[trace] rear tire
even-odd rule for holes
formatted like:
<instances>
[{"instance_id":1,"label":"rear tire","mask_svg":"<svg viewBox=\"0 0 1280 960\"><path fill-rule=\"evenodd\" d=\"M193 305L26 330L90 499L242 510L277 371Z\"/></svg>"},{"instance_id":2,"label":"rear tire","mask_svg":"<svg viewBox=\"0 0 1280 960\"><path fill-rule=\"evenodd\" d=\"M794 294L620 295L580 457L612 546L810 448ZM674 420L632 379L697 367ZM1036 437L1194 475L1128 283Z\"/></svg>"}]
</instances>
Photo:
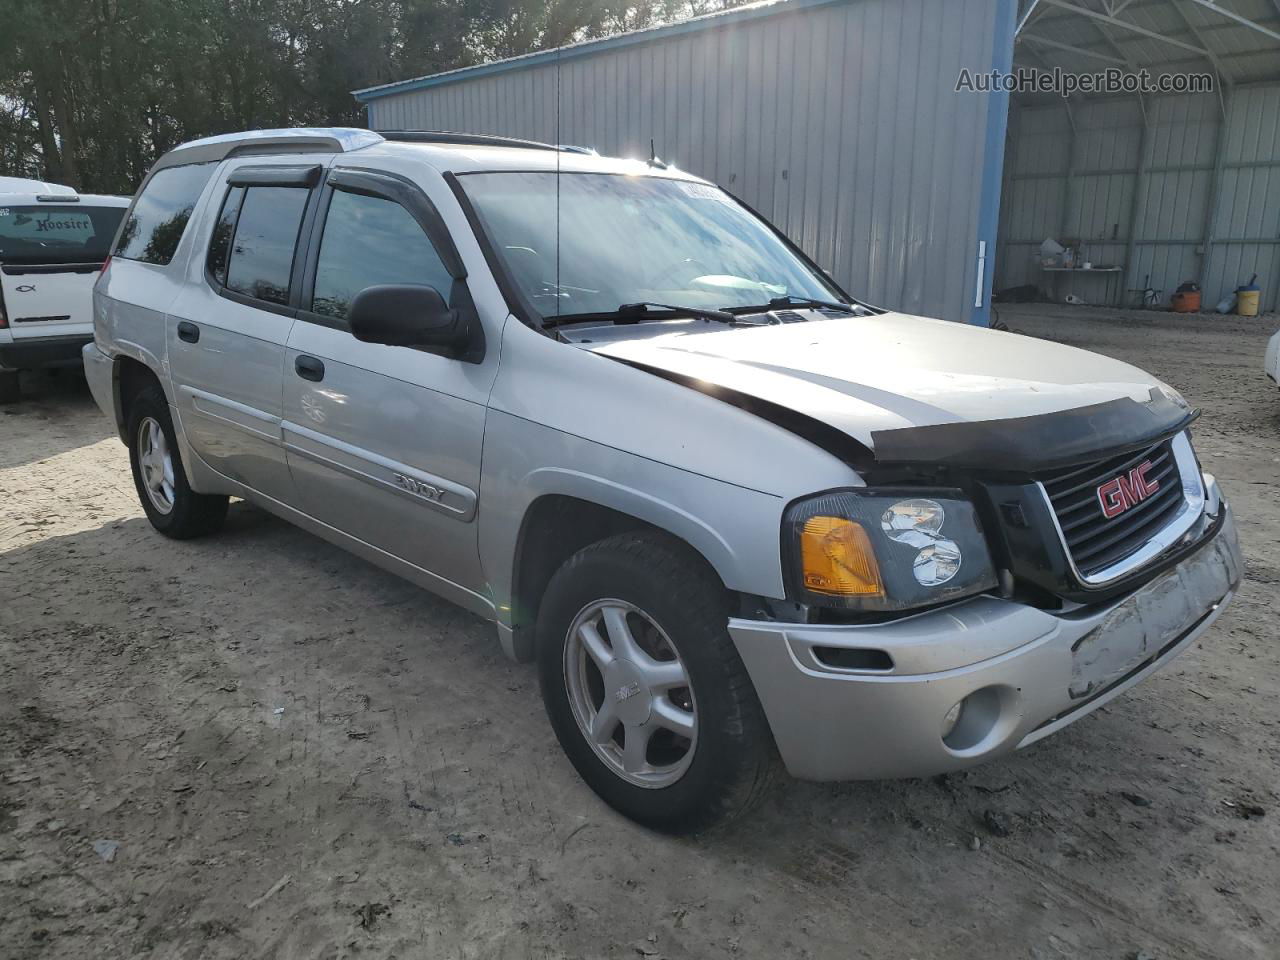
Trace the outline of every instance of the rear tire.
<instances>
[{"instance_id":1,"label":"rear tire","mask_svg":"<svg viewBox=\"0 0 1280 960\"><path fill-rule=\"evenodd\" d=\"M607 803L634 821L668 832L694 832L742 814L766 792L776 766L776 753L763 712L728 631L729 596L712 571L683 544L661 533L630 532L601 541L578 552L552 577L539 608L536 637L540 684L548 716L565 753L588 785Z\"/></svg>"},{"instance_id":2,"label":"rear tire","mask_svg":"<svg viewBox=\"0 0 1280 960\"><path fill-rule=\"evenodd\" d=\"M0 404L10 404L19 402L21 396L19 372L14 370L12 371L0 371Z\"/></svg>"},{"instance_id":3,"label":"rear tire","mask_svg":"<svg viewBox=\"0 0 1280 960\"><path fill-rule=\"evenodd\" d=\"M127 431L132 472L140 502L152 526L161 533L174 539L190 539L215 532L222 526L230 499L224 495L202 495L191 490L181 460L167 400L159 385L153 382L141 388L130 404Z\"/></svg>"}]
</instances>

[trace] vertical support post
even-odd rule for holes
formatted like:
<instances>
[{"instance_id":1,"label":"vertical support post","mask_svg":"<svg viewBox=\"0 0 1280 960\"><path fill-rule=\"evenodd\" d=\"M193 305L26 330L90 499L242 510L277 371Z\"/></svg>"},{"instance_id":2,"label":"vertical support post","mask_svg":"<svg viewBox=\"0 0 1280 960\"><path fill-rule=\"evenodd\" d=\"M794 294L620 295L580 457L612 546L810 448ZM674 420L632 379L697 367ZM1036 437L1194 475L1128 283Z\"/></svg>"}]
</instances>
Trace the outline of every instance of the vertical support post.
<instances>
[{"instance_id":1,"label":"vertical support post","mask_svg":"<svg viewBox=\"0 0 1280 960\"><path fill-rule=\"evenodd\" d=\"M1064 99L1063 104L1069 127L1067 147L1067 168L1064 176L1061 203L1060 222L1057 239L1060 240L1068 234L1071 206L1071 190L1074 178L1076 138L1076 124L1069 99Z\"/></svg>"},{"instance_id":2,"label":"vertical support post","mask_svg":"<svg viewBox=\"0 0 1280 960\"><path fill-rule=\"evenodd\" d=\"M1138 226L1141 216L1145 211L1142 198L1145 190L1148 172L1148 152L1152 119L1147 114L1144 106L1140 100L1142 127L1139 144L1138 164L1135 176L1134 191L1130 205L1126 252L1121 300L1125 291L1134 288L1133 274L1135 266Z\"/></svg>"},{"instance_id":3,"label":"vertical support post","mask_svg":"<svg viewBox=\"0 0 1280 960\"><path fill-rule=\"evenodd\" d=\"M1233 90L1229 87L1225 94L1224 110L1216 140L1214 165L1206 207L1204 227L1202 234L1202 243L1201 266L1199 280L1202 296L1208 302L1216 303L1221 297L1221 293L1209 300L1208 282L1210 274L1212 252L1214 241L1214 228L1225 165L1227 142L1232 112Z\"/></svg>"},{"instance_id":4,"label":"vertical support post","mask_svg":"<svg viewBox=\"0 0 1280 960\"><path fill-rule=\"evenodd\" d=\"M990 325L990 299L993 271L987 268L986 251L995 249L1003 182L1004 159L1010 100L1009 91L1002 90L986 93L987 112L980 194L977 215L977 244L982 244L982 263L975 263L975 272L981 272L981 288L974 301L982 301L970 310L968 322L983 326ZM991 68L1006 74L1012 71L1018 10L1016 0L994 0L991 6L994 17L991 62Z\"/></svg>"}]
</instances>

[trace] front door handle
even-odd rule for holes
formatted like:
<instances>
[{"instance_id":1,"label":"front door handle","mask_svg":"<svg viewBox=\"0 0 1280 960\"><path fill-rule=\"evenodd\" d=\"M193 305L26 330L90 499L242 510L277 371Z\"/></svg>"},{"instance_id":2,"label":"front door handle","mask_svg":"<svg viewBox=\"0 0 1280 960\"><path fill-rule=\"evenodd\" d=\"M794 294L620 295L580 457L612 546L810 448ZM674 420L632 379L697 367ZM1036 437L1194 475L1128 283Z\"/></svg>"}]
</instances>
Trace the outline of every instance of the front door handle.
<instances>
[{"instance_id":1,"label":"front door handle","mask_svg":"<svg viewBox=\"0 0 1280 960\"><path fill-rule=\"evenodd\" d=\"M306 355L298 355L295 359L295 370L298 376L309 381L318 382L323 380L325 369L323 362L317 358Z\"/></svg>"},{"instance_id":2,"label":"front door handle","mask_svg":"<svg viewBox=\"0 0 1280 960\"><path fill-rule=\"evenodd\" d=\"M200 329L196 324L186 321L180 321L177 325L177 331L179 339L185 342L196 344L200 338Z\"/></svg>"}]
</instances>

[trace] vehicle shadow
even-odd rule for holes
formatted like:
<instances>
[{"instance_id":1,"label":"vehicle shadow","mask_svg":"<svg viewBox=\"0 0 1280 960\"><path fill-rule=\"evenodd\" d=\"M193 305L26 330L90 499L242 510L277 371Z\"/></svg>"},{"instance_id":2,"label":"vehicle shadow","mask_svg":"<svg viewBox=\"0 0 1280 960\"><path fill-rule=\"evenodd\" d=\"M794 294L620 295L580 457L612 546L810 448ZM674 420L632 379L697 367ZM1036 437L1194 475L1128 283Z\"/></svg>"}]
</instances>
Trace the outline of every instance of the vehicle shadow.
<instances>
[{"instance_id":1,"label":"vehicle shadow","mask_svg":"<svg viewBox=\"0 0 1280 960\"><path fill-rule=\"evenodd\" d=\"M0 703L12 703L10 742L40 744L18 798L33 808L79 792L79 777L90 775L100 795L129 798L122 807L67 814L86 835L129 837L127 868L173 889L163 915L158 898L143 926L175 941L200 937L164 919L219 904L225 888L265 890L279 877L278 862L311 863L278 908L293 911L305 893L311 918L333 916L331 891L315 878L368 873L403 895L402 917L457 887L456 920L486 925L487 904L511 898L517 916L574 916L612 928L619 898L643 896L648 909L629 939L690 944L692 957L738 942L743 956L787 956L790 936L825 957L842 943L911 944L911 956L1028 956L1026 945L1057 944L1043 956L1215 955L1214 936L1237 921L1215 910L1233 851L1214 834L1250 828L1221 802L1224 782L1240 792L1257 772L1214 741L1221 705L1192 696L1178 664L1077 725L1021 754L961 773L921 780L826 785L781 780L759 808L740 820L692 839L657 835L617 816L586 788L560 751L541 708L534 669L502 658L492 626L418 588L247 504L236 502L220 535L182 543L162 538L140 517L21 545L0 555L6 568L39 573L13 584L0 615ZM244 848L262 865L191 874L183 865ZM240 935L260 946L287 917L267 908L245 920ZM1230 881L1242 911L1279 878L1271 871ZM823 736L877 736L866 730L818 732ZM80 758L59 774L58 756Z\"/></svg>"},{"instance_id":2,"label":"vehicle shadow","mask_svg":"<svg viewBox=\"0 0 1280 960\"><path fill-rule=\"evenodd\" d=\"M86 446L116 435L114 424L99 409L93 399L82 371L77 369L23 371L21 375L21 397L18 402L0 405L0 469L11 468L46 459Z\"/></svg>"}]
</instances>

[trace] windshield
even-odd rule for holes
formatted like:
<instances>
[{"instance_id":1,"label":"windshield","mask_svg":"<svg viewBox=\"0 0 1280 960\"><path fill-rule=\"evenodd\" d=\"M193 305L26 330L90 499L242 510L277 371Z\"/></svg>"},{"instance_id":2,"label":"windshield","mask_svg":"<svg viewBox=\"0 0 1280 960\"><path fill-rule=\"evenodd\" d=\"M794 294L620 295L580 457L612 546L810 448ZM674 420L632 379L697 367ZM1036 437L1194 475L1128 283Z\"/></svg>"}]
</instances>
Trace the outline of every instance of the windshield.
<instances>
[{"instance_id":1,"label":"windshield","mask_svg":"<svg viewBox=\"0 0 1280 960\"><path fill-rule=\"evenodd\" d=\"M649 301L715 309L765 305L772 299L786 295L830 300L842 296L798 257L762 222L720 189L708 185L665 178L586 173L502 172L459 176L492 243L521 291L542 317L615 312L621 305ZM557 199L559 206L559 262L557 270Z\"/></svg>"},{"instance_id":2,"label":"windshield","mask_svg":"<svg viewBox=\"0 0 1280 960\"><path fill-rule=\"evenodd\" d=\"M0 262L32 264L97 263L105 260L112 240L125 212L125 207L94 207L81 204L42 204L34 206L0 206Z\"/></svg>"}]
</instances>

